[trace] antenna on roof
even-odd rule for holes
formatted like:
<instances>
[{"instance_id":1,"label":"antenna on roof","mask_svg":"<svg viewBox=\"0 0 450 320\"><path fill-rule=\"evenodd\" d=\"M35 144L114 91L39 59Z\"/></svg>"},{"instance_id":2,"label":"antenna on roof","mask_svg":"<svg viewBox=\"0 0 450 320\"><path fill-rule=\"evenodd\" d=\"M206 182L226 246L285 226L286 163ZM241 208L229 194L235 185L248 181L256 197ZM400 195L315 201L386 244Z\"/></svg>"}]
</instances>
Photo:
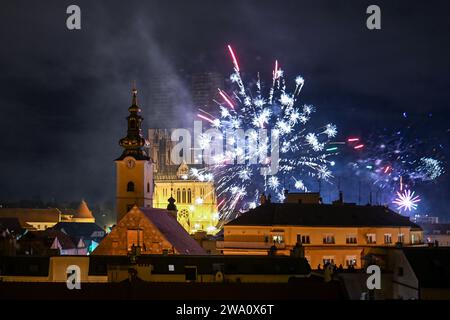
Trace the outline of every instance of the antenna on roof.
<instances>
[{"instance_id":1,"label":"antenna on roof","mask_svg":"<svg viewBox=\"0 0 450 320\"><path fill-rule=\"evenodd\" d=\"M362 204L361 203L361 180L358 180L358 205Z\"/></svg>"}]
</instances>

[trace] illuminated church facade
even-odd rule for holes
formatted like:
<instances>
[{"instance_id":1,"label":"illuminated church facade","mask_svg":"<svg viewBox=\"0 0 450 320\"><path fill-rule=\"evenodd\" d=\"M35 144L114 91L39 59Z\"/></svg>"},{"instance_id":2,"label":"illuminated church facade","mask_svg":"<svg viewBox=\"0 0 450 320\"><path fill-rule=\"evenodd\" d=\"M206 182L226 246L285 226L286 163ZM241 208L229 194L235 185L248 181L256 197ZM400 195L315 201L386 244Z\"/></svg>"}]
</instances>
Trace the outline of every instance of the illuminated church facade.
<instances>
[{"instance_id":1,"label":"illuminated church facade","mask_svg":"<svg viewBox=\"0 0 450 320\"><path fill-rule=\"evenodd\" d=\"M217 233L216 226L218 222L218 215L217 200L215 190L214 183L210 181L201 181L190 178L189 172L191 168L201 169L203 165L193 164L188 164L184 162L179 165L175 164L171 161L170 153L175 143L171 141L170 130L164 129L149 129L149 153L154 163L154 183L153 206L156 208L167 208L168 198L172 197L175 201L178 210L177 217L180 224L190 233L194 233L198 231L205 231L210 234Z\"/></svg>"},{"instance_id":2,"label":"illuminated church facade","mask_svg":"<svg viewBox=\"0 0 450 320\"><path fill-rule=\"evenodd\" d=\"M141 208L151 208L149 207L168 209L169 201L176 206L178 222L191 234L202 231L212 234L217 233L218 215L217 201L213 182L190 179L189 172L192 167L200 168L200 165L189 165L184 162L179 165L171 162L170 153L174 144L171 140L169 129L150 129L148 141L143 137L141 125L143 120L140 109L137 104L137 91L133 89L132 105L128 109L129 113L127 120L128 127L126 137L122 138L119 143L123 150L121 156L115 160L116 166L116 209L119 222L135 204Z\"/></svg>"}]
</instances>

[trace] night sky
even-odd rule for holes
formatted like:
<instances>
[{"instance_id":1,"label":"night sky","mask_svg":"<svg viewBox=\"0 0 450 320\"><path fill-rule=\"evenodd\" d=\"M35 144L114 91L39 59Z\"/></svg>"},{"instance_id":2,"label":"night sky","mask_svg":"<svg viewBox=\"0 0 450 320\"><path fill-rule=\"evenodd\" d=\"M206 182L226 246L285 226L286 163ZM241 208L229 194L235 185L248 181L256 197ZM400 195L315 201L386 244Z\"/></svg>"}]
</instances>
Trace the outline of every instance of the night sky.
<instances>
[{"instance_id":1,"label":"night sky","mask_svg":"<svg viewBox=\"0 0 450 320\"><path fill-rule=\"evenodd\" d=\"M319 125L332 121L338 126L341 139L353 135L374 139L380 131L394 131L411 125L417 136L439 144L438 152L448 160L450 83L450 25L448 21L449 1L297 1L220 1L60 1L32 1L2 0L0 7L0 201L13 201L22 199L73 200L85 199L90 203L113 202L115 192L114 161L121 153L118 140L125 135L127 110L131 102L131 86L135 79L139 90L138 100L143 112L145 128L156 127L193 126L188 117L194 111L184 77L192 73L203 71L217 71L228 77L233 68L225 46L231 43L239 56L241 66L247 79L261 72L263 78L270 79L274 59L278 59L288 79L300 74L306 79L301 99L317 107L315 118ZM447 173L435 182L417 187L423 198L422 213L450 217L449 177ZM160 110L153 108L149 93L150 79L162 75L172 79L169 84L180 102ZM344 172L345 163L353 154L343 154L335 160L346 200L357 201L357 180ZM82 15L82 30L70 32L66 27L66 7L72 4L80 5ZM382 12L382 30L371 31L366 28L366 7L371 4L379 4ZM337 197L336 184L327 191L330 198Z\"/></svg>"}]
</instances>

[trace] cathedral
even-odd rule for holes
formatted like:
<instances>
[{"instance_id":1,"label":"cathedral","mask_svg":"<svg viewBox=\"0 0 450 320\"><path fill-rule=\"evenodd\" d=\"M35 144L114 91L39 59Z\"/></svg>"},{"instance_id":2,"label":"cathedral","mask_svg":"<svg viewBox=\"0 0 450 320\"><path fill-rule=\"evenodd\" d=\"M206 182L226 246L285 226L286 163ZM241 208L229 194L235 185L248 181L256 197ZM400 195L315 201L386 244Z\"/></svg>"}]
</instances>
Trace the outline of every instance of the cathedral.
<instances>
[{"instance_id":1,"label":"cathedral","mask_svg":"<svg viewBox=\"0 0 450 320\"><path fill-rule=\"evenodd\" d=\"M132 104L129 108L127 135L118 142L123 149L121 156L115 160L116 164L116 208L118 215L118 222L135 205L141 208L157 208L177 210L177 220L188 233L194 233L203 231L209 234L215 234L219 216L215 191L213 182L190 179L189 170L194 167L198 169L203 165L189 165L184 162L178 165L171 162L170 153L174 144L170 138L170 130L164 129L148 129L149 136L147 141L142 135L142 120L141 111L137 104L137 90L133 88Z\"/></svg>"}]
</instances>

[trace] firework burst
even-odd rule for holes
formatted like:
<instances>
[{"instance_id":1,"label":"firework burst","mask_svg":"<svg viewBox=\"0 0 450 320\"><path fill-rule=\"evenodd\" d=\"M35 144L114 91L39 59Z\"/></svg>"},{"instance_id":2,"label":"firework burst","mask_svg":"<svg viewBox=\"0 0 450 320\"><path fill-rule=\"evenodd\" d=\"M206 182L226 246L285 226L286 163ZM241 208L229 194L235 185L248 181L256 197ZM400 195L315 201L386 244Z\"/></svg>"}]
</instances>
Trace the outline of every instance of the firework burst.
<instances>
[{"instance_id":1,"label":"firework burst","mask_svg":"<svg viewBox=\"0 0 450 320\"><path fill-rule=\"evenodd\" d=\"M358 159L349 163L350 166L358 176L365 180L370 181L377 187L390 193L394 193L398 190L402 191L402 185L412 187L418 183L433 181L440 177L445 171L442 161L428 155L433 153L439 157L436 153L436 148L432 147L430 151L430 144L422 139L414 138L410 138L408 132L397 131L391 134L385 134L379 135L367 140L364 146L364 149L357 153ZM351 138L347 140L359 145L359 138Z\"/></svg>"},{"instance_id":2,"label":"firework burst","mask_svg":"<svg viewBox=\"0 0 450 320\"><path fill-rule=\"evenodd\" d=\"M392 202L398 207L396 208L400 211L409 211L416 210L418 206L418 202L422 201L421 200L419 196L414 194L416 193L413 191L411 192L410 190L406 190L403 192L397 192L397 198Z\"/></svg>"},{"instance_id":3,"label":"firework burst","mask_svg":"<svg viewBox=\"0 0 450 320\"><path fill-rule=\"evenodd\" d=\"M301 76L296 77L290 92L283 73L277 60L272 73L271 86L266 89L258 74L255 86L244 86L237 57L231 46L227 46L235 69L229 78L235 87L232 93L219 89L218 116L200 113L199 118L206 120L210 127L218 129L226 135L226 151L214 156L214 163L199 171L190 172L195 179L209 174L215 182L222 220L227 220L237 211L254 207L259 201L262 194L270 195L279 201L284 199L284 189L291 186L300 191L307 191L309 181L328 180L332 177L329 157L335 154L334 149L327 149L330 140L337 135L337 127L333 124L329 123L319 128L311 128L309 125L315 110L314 106L300 104L299 97L305 82ZM201 137L201 147L207 146L213 141L206 136Z\"/></svg>"}]
</instances>

